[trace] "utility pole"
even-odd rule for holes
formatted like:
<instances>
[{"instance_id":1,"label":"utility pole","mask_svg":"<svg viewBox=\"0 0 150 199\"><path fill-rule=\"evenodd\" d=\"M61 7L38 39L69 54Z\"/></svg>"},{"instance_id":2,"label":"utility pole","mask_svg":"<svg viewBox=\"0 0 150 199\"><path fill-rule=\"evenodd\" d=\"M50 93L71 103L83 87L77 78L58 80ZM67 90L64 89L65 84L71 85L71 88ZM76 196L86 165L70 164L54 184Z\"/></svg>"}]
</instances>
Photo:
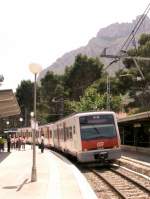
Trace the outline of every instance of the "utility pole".
<instances>
[{"instance_id":1,"label":"utility pole","mask_svg":"<svg viewBox=\"0 0 150 199\"><path fill-rule=\"evenodd\" d=\"M108 73L107 78L107 110L110 111L110 78Z\"/></svg>"},{"instance_id":2,"label":"utility pole","mask_svg":"<svg viewBox=\"0 0 150 199\"><path fill-rule=\"evenodd\" d=\"M2 75L0 75L0 87L1 85L4 80L4 76Z\"/></svg>"},{"instance_id":3,"label":"utility pole","mask_svg":"<svg viewBox=\"0 0 150 199\"><path fill-rule=\"evenodd\" d=\"M60 98L56 100L54 97L52 100L53 103L58 103L58 107L60 108L59 113L60 114L53 114L55 115L59 115L61 120L62 117L63 119L64 113L64 98L62 95Z\"/></svg>"},{"instance_id":4,"label":"utility pole","mask_svg":"<svg viewBox=\"0 0 150 199\"><path fill-rule=\"evenodd\" d=\"M61 96L60 101L60 118L63 118L64 112L64 100L63 96Z\"/></svg>"},{"instance_id":5,"label":"utility pole","mask_svg":"<svg viewBox=\"0 0 150 199\"><path fill-rule=\"evenodd\" d=\"M101 57L111 58L115 59L109 63L107 67L106 65L105 71L108 67L114 63L118 62L119 60L126 59L132 59L136 67L139 72L142 79L145 80L144 74L143 73L141 69L140 68L139 63L138 65L137 60L150 61L150 58L146 57L141 57L133 56L133 57L125 55L121 54L123 55L107 55L105 50L105 54L101 54Z\"/></svg>"}]
</instances>

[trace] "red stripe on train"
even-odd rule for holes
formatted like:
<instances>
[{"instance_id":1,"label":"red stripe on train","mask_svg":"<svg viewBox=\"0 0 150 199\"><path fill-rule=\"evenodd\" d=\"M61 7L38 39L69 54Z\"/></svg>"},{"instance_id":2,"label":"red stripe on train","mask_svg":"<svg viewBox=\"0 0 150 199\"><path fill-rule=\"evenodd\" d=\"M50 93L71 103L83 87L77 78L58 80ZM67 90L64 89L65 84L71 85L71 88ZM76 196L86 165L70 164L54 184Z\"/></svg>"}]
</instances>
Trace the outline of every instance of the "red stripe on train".
<instances>
[{"instance_id":1,"label":"red stripe on train","mask_svg":"<svg viewBox=\"0 0 150 199\"><path fill-rule=\"evenodd\" d=\"M118 147L118 142L117 138L115 138L109 139L111 138L107 139L89 140L86 141L84 140L80 141L82 142L82 148L83 152L85 150L94 150L100 148L105 148L103 149L108 148L113 148L114 146Z\"/></svg>"}]
</instances>

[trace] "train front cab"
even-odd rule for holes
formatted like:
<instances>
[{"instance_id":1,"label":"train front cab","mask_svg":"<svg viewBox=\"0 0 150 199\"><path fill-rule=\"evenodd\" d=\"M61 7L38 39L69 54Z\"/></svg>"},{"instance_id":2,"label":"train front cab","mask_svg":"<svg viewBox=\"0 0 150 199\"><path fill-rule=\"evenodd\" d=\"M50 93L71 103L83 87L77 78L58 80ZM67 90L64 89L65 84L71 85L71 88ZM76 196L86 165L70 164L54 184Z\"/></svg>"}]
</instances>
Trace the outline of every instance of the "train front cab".
<instances>
[{"instance_id":1,"label":"train front cab","mask_svg":"<svg viewBox=\"0 0 150 199\"><path fill-rule=\"evenodd\" d=\"M120 140L119 132L116 118L114 113L112 112L103 112L99 113L95 112L95 114L93 114L85 116L80 116L78 120L79 120L78 125L78 130L76 131L80 132L80 137L81 149L77 154L77 159L81 162L99 162L110 161L115 160L121 157Z\"/></svg>"}]
</instances>

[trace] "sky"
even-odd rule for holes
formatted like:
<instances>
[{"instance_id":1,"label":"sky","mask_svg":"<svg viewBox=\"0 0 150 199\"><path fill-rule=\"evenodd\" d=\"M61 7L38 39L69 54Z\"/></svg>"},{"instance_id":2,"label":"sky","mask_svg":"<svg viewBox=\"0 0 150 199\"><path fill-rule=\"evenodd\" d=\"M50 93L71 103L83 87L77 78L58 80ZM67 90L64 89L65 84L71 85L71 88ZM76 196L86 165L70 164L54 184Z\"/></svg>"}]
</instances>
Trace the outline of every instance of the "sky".
<instances>
[{"instance_id":1,"label":"sky","mask_svg":"<svg viewBox=\"0 0 150 199\"><path fill-rule=\"evenodd\" d=\"M0 72L4 77L4 81L0 87L0 89L13 89L14 92L22 80L29 80L33 81L34 77L29 68L29 63L37 63L41 65L43 69L48 67L60 57L70 51L86 45L91 38L96 36L97 32L101 29L113 23L131 22L138 15L142 14L150 2L150 0L82 0L0 0Z\"/></svg>"}]
</instances>

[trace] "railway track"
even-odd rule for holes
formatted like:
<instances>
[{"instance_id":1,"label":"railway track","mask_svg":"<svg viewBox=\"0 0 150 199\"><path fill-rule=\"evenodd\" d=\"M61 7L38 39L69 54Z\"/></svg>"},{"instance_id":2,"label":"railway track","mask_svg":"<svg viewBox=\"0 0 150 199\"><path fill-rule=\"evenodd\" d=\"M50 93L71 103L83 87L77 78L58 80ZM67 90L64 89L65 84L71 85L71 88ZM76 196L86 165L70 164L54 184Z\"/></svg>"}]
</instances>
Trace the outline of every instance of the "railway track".
<instances>
[{"instance_id":1,"label":"railway track","mask_svg":"<svg viewBox=\"0 0 150 199\"><path fill-rule=\"evenodd\" d=\"M86 177L96 193L98 197L98 198L111 199L121 198L126 199L130 199L134 198L138 199L138 198L142 199L146 199L150 198L150 180L128 170L122 169L124 168L110 167L112 168L102 169L87 169L83 171L83 172L85 176Z\"/></svg>"},{"instance_id":2,"label":"railway track","mask_svg":"<svg viewBox=\"0 0 150 199\"><path fill-rule=\"evenodd\" d=\"M116 164L108 165L102 168L103 167L98 167L99 164L82 164L77 162L75 163L74 160L71 160L73 164L75 164L80 170L85 176L93 188L93 189L98 197L98 198L103 199L115 199L119 198L128 199L149 199L150 197L150 177L146 176Z\"/></svg>"},{"instance_id":3,"label":"railway track","mask_svg":"<svg viewBox=\"0 0 150 199\"><path fill-rule=\"evenodd\" d=\"M129 158L122 156L124 157L122 157L118 160L116 160L116 164L120 164L118 165L126 167L136 172L140 173L149 177L150 177L150 164L145 162L143 162Z\"/></svg>"}]
</instances>

